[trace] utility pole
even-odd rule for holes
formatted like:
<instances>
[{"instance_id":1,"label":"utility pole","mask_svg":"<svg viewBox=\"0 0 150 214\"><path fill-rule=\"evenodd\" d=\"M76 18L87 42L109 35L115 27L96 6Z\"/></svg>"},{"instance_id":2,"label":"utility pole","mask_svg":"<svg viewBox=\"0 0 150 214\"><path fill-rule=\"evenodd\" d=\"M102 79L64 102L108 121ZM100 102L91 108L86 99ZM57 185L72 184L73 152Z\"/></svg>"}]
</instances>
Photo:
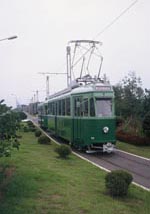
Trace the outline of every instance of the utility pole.
<instances>
[{"instance_id":1,"label":"utility pole","mask_svg":"<svg viewBox=\"0 0 150 214\"><path fill-rule=\"evenodd\" d=\"M48 99L50 93L49 88L49 75L57 75L64 74L62 75L66 74L65 75L68 73L63 73L49 72L39 72L38 74L46 75L46 98Z\"/></svg>"},{"instance_id":2,"label":"utility pole","mask_svg":"<svg viewBox=\"0 0 150 214\"><path fill-rule=\"evenodd\" d=\"M66 51L67 56L66 54L67 62L67 84L68 88L71 83L72 78L71 75L72 72L71 67L71 50L70 46L67 46Z\"/></svg>"},{"instance_id":3,"label":"utility pole","mask_svg":"<svg viewBox=\"0 0 150 214\"><path fill-rule=\"evenodd\" d=\"M37 89L36 91L32 91L35 92L34 97L34 102L39 102L39 91Z\"/></svg>"},{"instance_id":4,"label":"utility pole","mask_svg":"<svg viewBox=\"0 0 150 214\"><path fill-rule=\"evenodd\" d=\"M46 97L48 100L49 94L49 76L46 76Z\"/></svg>"}]
</instances>

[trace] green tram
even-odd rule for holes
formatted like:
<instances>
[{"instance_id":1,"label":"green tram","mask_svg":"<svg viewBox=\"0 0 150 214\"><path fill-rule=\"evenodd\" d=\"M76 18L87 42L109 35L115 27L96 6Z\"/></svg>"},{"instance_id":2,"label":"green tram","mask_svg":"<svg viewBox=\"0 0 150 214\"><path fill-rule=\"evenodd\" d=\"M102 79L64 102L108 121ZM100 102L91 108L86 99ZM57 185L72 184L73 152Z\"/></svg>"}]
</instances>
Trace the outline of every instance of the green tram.
<instances>
[{"instance_id":1,"label":"green tram","mask_svg":"<svg viewBox=\"0 0 150 214\"><path fill-rule=\"evenodd\" d=\"M115 120L114 107L114 94L111 84L106 83L97 80L83 85L81 83L74 87L59 92L51 96L44 102L38 105L38 109L39 121L41 127L47 130L51 133L64 139L70 143L74 147L80 150L84 150L90 153L90 152L101 151L109 153L113 151L116 141L115 136L115 124L116 124Z\"/></svg>"}]
</instances>

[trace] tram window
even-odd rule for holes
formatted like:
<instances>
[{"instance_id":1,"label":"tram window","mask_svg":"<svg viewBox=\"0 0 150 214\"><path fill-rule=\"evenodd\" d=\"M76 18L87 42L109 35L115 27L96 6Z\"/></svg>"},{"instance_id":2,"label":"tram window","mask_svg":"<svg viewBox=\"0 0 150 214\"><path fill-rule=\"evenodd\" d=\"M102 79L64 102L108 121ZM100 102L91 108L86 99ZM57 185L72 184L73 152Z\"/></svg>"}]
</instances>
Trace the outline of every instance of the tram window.
<instances>
[{"instance_id":1,"label":"tram window","mask_svg":"<svg viewBox=\"0 0 150 214\"><path fill-rule=\"evenodd\" d=\"M56 107L55 113L57 116L58 112L58 103L57 101L55 105Z\"/></svg>"},{"instance_id":2,"label":"tram window","mask_svg":"<svg viewBox=\"0 0 150 214\"><path fill-rule=\"evenodd\" d=\"M96 115L99 117L107 116L111 116L112 114L112 101L113 100L109 99L96 98Z\"/></svg>"},{"instance_id":3,"label":"tram window","mask_svg":"<svg viewBox=\"0 0 150 214\"><path fill-rule=\"evenodd\" d=\"M42 107L38 107L38 114L41 115L42 115Z\"/></svg>"},{"instance_id":4,"label":"tram window","mask_svg":"<svg viewBox=\"0 0 150 214\"><path fill-rule=\"evenodd\" d=\"M88 116L88 98L84 98L86 99L83 99L82 104L82 116Z\"/></svg>"},{"instance_id":5,"label":"tram window","mask_svg":"<svg viewBox=\"0 0 150 214\"><path fill-rule=\"evenodd\" d=\"M54 102L54 115L56 115L56 102Z\"/></svg>"},{"instance_id":6,"label":"tram window","mask_svg":"<svg viewBox=\"0 0 150 214\"><path fill-rule=\"evenodd\" d=\"M55 103L53 101L52 106L52 115L55 115Z\"/></svg>"},{"instance_id":7,"label":"tram window","mask_svg":"<svg viewBox=\"0 0 150 214\"><path fill-rule=\"evenodd\" d=\"M58 106L59 110L58 108L59 112L58 110L59 115L61 115L61 100L59 100L59 108Z\"/></svg>"},{"instance_id":8,"label":"tram window","mask_svg":"<svg viewBox=\"0 0 150 214\"><path fill-rule=\"evenodd\" d=\"M95 110L94 103L94 99L92 98L90 98L90 115L91 117L95 116Z\"/></svg>"},{"instance_id":9,"label":"tram window","mask_svg":"<svg viewBox=\"0 0 150 214\"><path fill-rule=\"evenodd\" d=\"M79 98L75 98L74 105L74 112L75 116L80 116L81 110L81 97L77 97Z\"/></svg>"},{"instance_id":10,"label":"tram window","mask_svg":"<svg viewBox=\"0 0 150 214\"><path fill-rule=\"evenodd\" d=\"M65 99L63 99L62 102L62 115L65 115Z\"/></svg>"},{"instance_id":11,"label":"tram window","mask_svg":"<svg viewBox=\"0 0 150 214\"><path fill-rule=\"evenodd\" d=\"M49 103L47 106L47 114L49 114Z\"/></svg>"},{"instance_id":12,"label":"tram window","mask_svg":"<svg viewBox=\"0 0 150 214\"><path fill-rule=\"evenodd\" d=\"M66 115L70 115L70 98L67 98L66 101Z\"/></svg>"},{"instance_id":13,"label":"tram window","mask_svg":"<svg viewBox=\"0 0 150 214\"><path fill-rule=\"evenodd\" d=\"M47 105L43 106L45 107L44 109L45 111L46 116L47 115L48 107Z\"/></svg>"},{"instance_id":14,"label":"tram window","mask_svg":"<svg viewBox=\"0 0 150 214\"><path fill-rule=\"evenodd\" d=\"M48 105L49 111L50 116L52 113L52 103L49 103Z\"/></svg>"}]
</instances>

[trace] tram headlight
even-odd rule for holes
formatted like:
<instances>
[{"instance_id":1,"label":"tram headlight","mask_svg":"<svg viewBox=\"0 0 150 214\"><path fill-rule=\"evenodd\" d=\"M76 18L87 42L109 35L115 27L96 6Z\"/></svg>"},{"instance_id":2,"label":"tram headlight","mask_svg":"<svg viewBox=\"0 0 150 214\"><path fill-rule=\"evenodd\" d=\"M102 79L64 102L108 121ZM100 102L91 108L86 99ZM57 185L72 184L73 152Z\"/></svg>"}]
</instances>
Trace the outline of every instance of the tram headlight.
<instances>
[{"instance_id":1,"label":"tram headlight","mask_svg":"<svg viewBox=\"0 0 150 214\"><path fill-rule=\"evenodd\" d=\"M108 127L104 127L103 130L104 133L108 133L109 132L109 128Z\"/></svg>"}]
</instances>

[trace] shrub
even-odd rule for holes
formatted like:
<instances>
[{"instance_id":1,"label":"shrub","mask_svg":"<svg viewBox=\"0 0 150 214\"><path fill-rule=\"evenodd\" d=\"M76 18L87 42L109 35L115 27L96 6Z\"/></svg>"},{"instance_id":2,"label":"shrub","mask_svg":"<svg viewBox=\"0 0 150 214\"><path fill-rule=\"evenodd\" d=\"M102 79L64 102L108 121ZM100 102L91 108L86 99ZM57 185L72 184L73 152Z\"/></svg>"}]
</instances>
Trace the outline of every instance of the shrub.
<instances>
[{"instance_id":1,"label":"shrub","mask_svg":"<svg viewBox=\"0 0 150 214\"><path fill-rule=\"evenodd\" d=\"M34 125L33 127L29 127L29 131L34 132L36 131L36 129Z\"/></svg>"},{"instance_id":2,"label":"shrub","mask_svg":"<svg viewBox=\"0 0 150 214\"><path fill-rule=\"evenodd\" d=\"M122 117L118 116L116 118L116 126L119 127L124 123L124 119Z\"/></svg>"},{"instance_id":3,"label":"shrub","mask_svg":"<svg viewBox=\"0 0 150 214\"><path fill-rule=\"evenodd\" d=\"M38 139L38 143L43 144L50 144L51 142L50 138L49 138L45 135L41 135Z\"/></svg>"},{"instance_id":4,"label":"shrub","mask_svg":"<svg viewBox=\"0 0 150 214\"><path fill-rule=\"evenodd\" d=\"M133 179L132 175L129 173L125 171L121 170L117 170L113 171L107 174L105 178L105 184L107 189L112 196L123 196L127 195L128 189L129 186Z\"/></svg>"},{"instance_id":5,"label":"shrub","mask_svg":"<svg viewBox=\"0 0 150 214\"><path fill-rule=\"evenodd\" d=\"M29 127L33 127L34 126L32 121L28 120L30 121L27 121L27 123Z\"/></svg>"},{"instance_id":6,"label":"shrub","mask_svg":"<svg viewBox=\"0 0 150 214\"><path fill-rule=\"evenodd\" d=\"M21 111L19 112L18 113L18 114L21 120L27 119L27 115L23 112Z\"/></svg>"},{"instance_id":7,"label":"shrub","mask_svg":"<svg viewBox=\"0 0 150 214\"><path fill-rule=\"evenodd\" d=\"M36 130L35 132L35 136L38 137L40 137L42 133L40 130Z\"/></svg>"},{"instance_id":8,"label":"shrub","mask_svg":"<svg viewBox=\"0 0 150 214\"><path fill-rule=\"evenodd\" d=\"M67 145L61 145L55 149L55 152L58 153L61 158L67 158L71 153L71 148Z\"/></svg>"},{"instance_id":9,"label":"shrub","mask_svg":"<svg viewBox=\"0 0 150 214\"><path fill-rule=\"evenodd\" d=\"M150 138L146 137L142 137L134 135L132 135L123 131L117 131L116 135L117 139L117 140L125 142L131 144L139 146L143 146L150 145Z\"/></svg>"},{"instance_id":10,"label":"shrub","mask_svg":"<svg viewBox=\"0 0 150 214\"><path fill-rule=\"evenodd\" d=\"M144 134L148 137L150 137L150 112L148 112L145 117L143 121L142 127L143 129Z\"/></svg>"},{"instance_id":11,"label":"shrub","mask_svg":"<svg viewBox=\"0 0 150 214\"><path fill-rule=\"evenodd\" d=\"M4 169L1 165L0 168L0 187L5 177L4 170Z\"/></svg>"},{"instance_id":12,"label":"shrub","mask_svg":"<svg viewBox=\"0 0 150 214\"><path fill-rule=\"evenodd\" d=\"M29 132L29 128L26 126L24 126L23 129L24 132Z\"/></svg>"}]
</instances>

